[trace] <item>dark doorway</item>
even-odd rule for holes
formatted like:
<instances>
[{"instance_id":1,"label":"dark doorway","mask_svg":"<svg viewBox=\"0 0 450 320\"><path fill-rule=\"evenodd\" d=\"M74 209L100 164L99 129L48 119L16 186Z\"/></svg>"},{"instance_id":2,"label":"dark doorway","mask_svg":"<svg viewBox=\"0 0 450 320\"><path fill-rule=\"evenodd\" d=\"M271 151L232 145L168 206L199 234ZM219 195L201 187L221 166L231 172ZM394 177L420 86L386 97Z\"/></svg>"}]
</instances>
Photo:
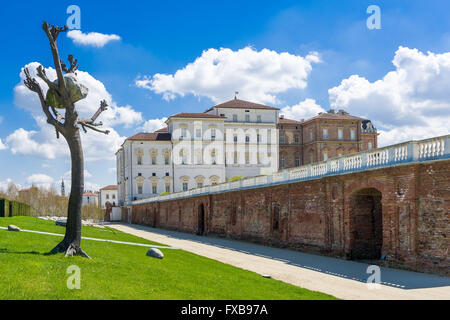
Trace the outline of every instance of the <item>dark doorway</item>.
<instances>
[{"instance_id":1,"label":"dark doorway","mask_svg":"<svg viewBox=\"0 0 450 320\"><path fill-rule=\"evenodd\" d=\"M199 235L203 235L205 230L205 211L203 203L201 203L198 208L198 230L197 234Z\"/></svg>"},{"instance_id":2,"label":"dark doorway","mask_svg":"<svg viewBox=\"0 0 450 320\"><path fill-rule=\"evenodd\" d=\"M382 206L381 202L382 196L381 192L374 188L366 188L354 192L350 197L350 206L349 210L350 218L350 258L354 260L367 260L380 259L383 239L382 232Z\"/></svg>"}]
</instances>

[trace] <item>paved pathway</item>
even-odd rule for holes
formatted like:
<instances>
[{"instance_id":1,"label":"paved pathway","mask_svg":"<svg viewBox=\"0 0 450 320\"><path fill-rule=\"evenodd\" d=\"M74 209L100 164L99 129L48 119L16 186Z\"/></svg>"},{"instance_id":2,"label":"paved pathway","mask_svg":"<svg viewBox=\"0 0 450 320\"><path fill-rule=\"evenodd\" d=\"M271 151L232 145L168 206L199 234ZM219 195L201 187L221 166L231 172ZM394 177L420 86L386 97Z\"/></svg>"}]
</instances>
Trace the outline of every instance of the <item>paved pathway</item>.
<instances>
[{"instance_id":1,"label":"paved pathway","mask_svg":"<svg viewBox=\"0 0 450 320\"><path fill-rule=\"evenodd\" d=\"M369 274L365 273L369 264L309 254L291 250L270 247L239 241L221 238L207 237L134 225L120 224L109 224L108 226L146 239L172 246L203 256L264 275L311 290L327 293L339 298L346 299L450 299L450 277L446 277L381 267L381 280L382 284L379 289L369 289L366 282Z\"/></svg>"}]
</instances>

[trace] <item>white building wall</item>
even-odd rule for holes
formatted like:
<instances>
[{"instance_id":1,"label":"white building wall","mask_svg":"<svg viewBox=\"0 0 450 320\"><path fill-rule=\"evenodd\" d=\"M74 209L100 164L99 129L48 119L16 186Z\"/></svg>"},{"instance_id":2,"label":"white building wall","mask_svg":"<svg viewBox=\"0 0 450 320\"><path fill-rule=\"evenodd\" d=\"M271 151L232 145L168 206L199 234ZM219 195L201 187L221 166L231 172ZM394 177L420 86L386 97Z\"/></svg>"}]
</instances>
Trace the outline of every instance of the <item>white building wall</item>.
<instances>
[{"instance_id":1,"label":"white building wall","mask_svg":"<svg viewBox=\"0 0 450 320\"><path fill-rule=\"evenodd\" d=\"M165 192L166 184L170 183L170 192L178 192L183 190L183 182L188 182L188 189L196 188L200 181L204 187L216 183L222 183L236 176L246 177L272 173L278 171L278 131L276 127L278 119L278 110L250 109L248 113L243 109L231 109L225 108L209 112L219 115L224 114L228 119L207 119L177 118L169 119L168 128L172 136L172 141L136 141L126 140L123 146L123 150L117 153L117 162L118 196L122 203L158 195ZM170 150L169 165L164 164L164 150ZM152 164L152 149L156 154L156 164ZM238 152L238 163L234 163L234 152ZM138 154L142 155L142 164L137 164ZM157 192L153 194L152 185L157 184ZM212 139L211 133L214 128L216 136ZM249 115L249 122L245 122L245 115ZM234 142L234 134L238 135L238 141ZM142 194L137 193L142 184ZM184 127L186 136L181 138ZM233 115L237 115L237 122L233 120ZM251 140L246 141L247 134ZM214 149L215 163L212 155ZM196 135L199 129L200 136ZM245 161L248 154L248 163ZM257 137L259 133L259 142Z\"/></svg>"}]
</instances>

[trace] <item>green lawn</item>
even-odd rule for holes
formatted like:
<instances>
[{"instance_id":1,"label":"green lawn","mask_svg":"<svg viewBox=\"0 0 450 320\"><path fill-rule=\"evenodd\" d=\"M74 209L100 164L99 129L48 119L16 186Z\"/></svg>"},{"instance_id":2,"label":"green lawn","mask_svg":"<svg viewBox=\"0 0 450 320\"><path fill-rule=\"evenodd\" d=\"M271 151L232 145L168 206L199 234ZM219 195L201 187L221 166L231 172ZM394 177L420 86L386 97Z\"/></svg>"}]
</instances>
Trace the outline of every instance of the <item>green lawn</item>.
<instances>
[{"instance_id":1,"label":"green lawn","mask_svg":"<svg viewBox=\"0 0 450 320\"><path fill-rule=\"evenodd\" d=\"M91 256L92 260L79 257L65 258L63 254L45 255L62 239L56 236L0 230L0 299L202 299L334 299L332 296L304 289L272 279L266 279L255 273L251 272L180 250L162 250L165 256L162 260L146 257L147 248L129 245L83 240L82 247ZM22 229L45 231L55 233L64 233L64 227L57 226L52 222L29 217L0 218L0 226L16 225ZM132 242L153 243L144 239L116 231L92 227L83 227L83 236ZM77 265L81 270L81 290L68 290L66 284L69 275L65 272L70 265Z\"/></svg>"}]
</instances>

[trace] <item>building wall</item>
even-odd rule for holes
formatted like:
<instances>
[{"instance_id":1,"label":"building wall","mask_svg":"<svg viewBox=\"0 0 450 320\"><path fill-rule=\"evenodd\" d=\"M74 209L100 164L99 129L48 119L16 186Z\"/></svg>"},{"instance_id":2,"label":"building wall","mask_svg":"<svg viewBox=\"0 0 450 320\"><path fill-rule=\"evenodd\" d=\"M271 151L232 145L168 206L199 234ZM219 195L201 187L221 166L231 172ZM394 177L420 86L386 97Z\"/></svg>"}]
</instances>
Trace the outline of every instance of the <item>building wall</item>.
<instances>
[{"instance_id":1,"label":"building wall","mask_svg":"<svg viewBox=\"0 0 450 320\"><path fill-rule=\"evenodd\" d=\"M101 208L104 209L106 208L106 204L108 201L111 205L115 206L118 205L118 190L100 190L99 197L100 203L99 203Z\"/></svg>"},{"instance_id":2,"label":"building wall","mask_svg":"<svg viewBox=\"0 0 450 320\"><path fill-rule=\"evenodd\" d=\"M314 180L261 188L243 190L177 200L136 205L132 207L132 222L140 224L195 233L199 231L199 211L202 204L205 210L205 234L223 236L350 259L356 257L362 242L372 239L367 234L367 213L373 211L379 213L379 240L382 254L386 256L385 265L450 275L450 256L447 251L450 246L450 184L450 160L406 165L335 176Z\"/></svg>"},{"instance_id":3,"label":"building wall","mask_svg":"<svg viewBox=\"0 0 450 320\"><path fill-rule=\"evenodd\" d=\"M278 111L272 110L252 110L248 113L239 109L224 109L219 111L213 109L212 112L223 112L231 118L225 122L223 118L212 119L172 118L168 123L168 130L172 137L172 141L140 141L126 140L121 150L116 153L118 188L120 205L130 201L154 196L166 192L166 186L170 183L170 192L181 192L186 182L189 190L195 188L200 184L204 186L225 182L235 176L247 177L276 172L278 168L278 135L276 125ZM165 164L163 155L168 149L170 153L169 164ZM157 155L156 164L152 164L152 152ZM246 113L250 115L250 122L244 123ZM232 121L232 115L238 113L238 121ZM234 143L234 135L238 136L238 141ZM156 193L152 186L157 186ZM238 155L235 162L234 153ZM262 117L258 123L258 115ZM137 164L140 158L142 163ZM270 152L270 158L266 157Z\"/></svg>"}]
</instances>

